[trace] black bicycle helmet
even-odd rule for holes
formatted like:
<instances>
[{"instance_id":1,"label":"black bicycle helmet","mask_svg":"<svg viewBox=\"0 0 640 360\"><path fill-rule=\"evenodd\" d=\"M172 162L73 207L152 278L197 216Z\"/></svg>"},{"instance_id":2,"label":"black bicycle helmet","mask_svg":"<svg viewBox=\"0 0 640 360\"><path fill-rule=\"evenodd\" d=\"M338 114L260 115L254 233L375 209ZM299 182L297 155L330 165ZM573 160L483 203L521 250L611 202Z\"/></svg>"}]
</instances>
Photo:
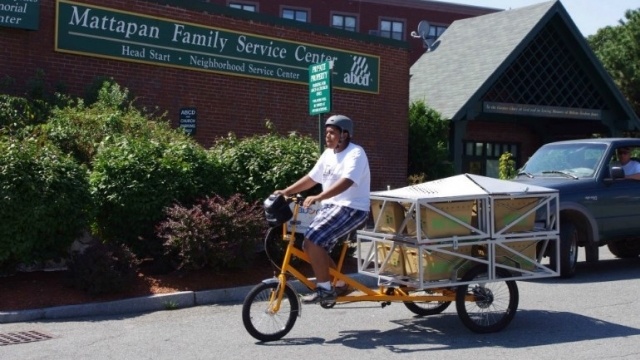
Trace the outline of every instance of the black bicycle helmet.
<instances>
[{"instance_id":1,"label":"black bicycle helmet","mask_svg":"<svg viewBox=\"0 0 640 360\"><path fill-rule=\"evenodd\" d=\"M331 125L338 127L343 131L348 132L350 137L353 137L353 123L351 119L343 115L333 115L326 120L325 126Z\"/></svg>"}]
</instances>

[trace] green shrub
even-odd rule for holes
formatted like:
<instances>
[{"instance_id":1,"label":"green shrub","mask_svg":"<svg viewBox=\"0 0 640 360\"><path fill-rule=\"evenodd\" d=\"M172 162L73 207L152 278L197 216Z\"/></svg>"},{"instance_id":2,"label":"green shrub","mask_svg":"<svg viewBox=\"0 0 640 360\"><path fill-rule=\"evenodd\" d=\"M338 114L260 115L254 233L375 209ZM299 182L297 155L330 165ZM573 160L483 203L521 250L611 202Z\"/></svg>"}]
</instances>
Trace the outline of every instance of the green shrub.
<instances>
[{"instance_id":1,"label":"green shrub","mask_svg":"<svg viewBox=\"0 0 640 360\"><path fill-rule=\"evenodd\" d=\"M29 100L25 98L12 96L8 95L0 94L0 128L19 128L44 122L49 113L49 105L41 100Z\"/></svg>"},{"instance_id":2,"label":"green shrub","mask_svg":"<svg viewBox=\"0 0 640 360\"><path fill-rule=\"evenodd\" d=\"M12 131L32 125L42 124L47 121L53 108L64 106L69 103L69 98L63 92L61 85L57 87L57 92L51 93L46 91L44 70L38 69L32 78L27 79L27 94L23 97L7 95L16 91L12 89L16 82L14 79L5 76L0 82L0 90L8 94L0 94L0 129L11 129Z\"/></svg>"},{"instance_id":3,"label":"green shrub","mask_svg":"<svg viewBox=\"0 0 640 360\"><path fill-rule=\"evenodd\" d=\"M219 196L207 197L199 201L193 206L188 208L177 204L166 209L167 220L161 222L157 229L158 237L164 240L165 253L177 269L185 269L189 270L207 268L216 270L234 268L239 268L247 266L255 256L256 248L266 230L263 208L259 202L250 203L246 202L241 195L237 194L225 199Z\"/></svg>"},{"instance_id":4,"label":"green shrub","mask_svg":"<svg viewBox=\"0 0 640 360\"><path fill-rule=\"evenodd\" d=\"M86 249L82 253L74 252L68 264L69 271L74 287L84 290L93 295L109 293L116 293L127 289L135 281L137 274L137 260L134 254L124 245L106 244L98 243Z\"/></svg>"},{"instance_id":5,"label":"green shrub","mask_svg":"<svg viewBox=\"0 0 640 360\"><path fill-rule=\"evenodd\" d=\"M169 141L153 138L119 136L113 138L98 151L94 159L94 167L90 177L91 191L97 205L96 230L103 239L109 241L121 241L128 245L140 258L159 255L162 249L154 234L154 226L164 218L163 209L176 202L189 204L197 198L213 193L218 193L217 189L226 187L217 164L209 161L205 150L186 136Z\"/></svg>"},{"instance_id":6,"label":"green shrub","mask_svg":"<svg viewBox=\"0 0 640 360\"><path fill-rule=\"evenodd\" d=\"M89 106L99 102L105 104L106 96L111 100L106 104L107 106L116 107L120 106L122 110L125 110L128 104L131 104L134 99L134 97L128 89L121 89L119 84L111 77L105 76L98 76L86 87L83 98L83 102Z\"/></svg>"},{"instance_id":7,"label":"green shrub","mask_svg":"<svg viewBox=\"0 0 640 360\"><path fill-rule=\"evenodd\" d=\"M291 184L310 171L319 156L319 150L317 142L307 136L291 133L287 136L282 136L272 132L265 135L257 135L239 140L231 133L227 138L221 139L209 150L212 157L219 159L225 171L227 179L232 187L233 192L244 194L248 201L265 200L275 189L282 189ZM273 130L269 121L267 127Z\"/></svg>"},{"instance_id":8,"label":"green shrub","mask_svg":"<svg viewBox=\"0 0 640 360\"><path fill-rule=\"evenodd\" d=\"M63 108L57 108L52 111L51 118L45 127L48 137L64 151L72 155L81 163L90 165L101 143L108 140L114 136L125 134L130 136L155 137L169 141L179 133L166 122L161 119L150 119L148 115L135 108L129 100L128 89L121 89L117 83L106 81L100 90L96 102L87 107L81 99Z\"/></svg>"},{"instance_id":9,"label":"green shrub","mask_svg":"<svg viewBox=\"0 0 640 360\"><path fill-rule=\"evenodd\" d=\"M66 255L69 246L87 225L91 215L92 203L90 196L86 169L79 165L52 145L39 142L32 138L21 140L6 137L0 139L0 220L0 264L9 265L19 262L29 262L40 261Z\"/></svg>"},{"instance_id":10,"label":"green shrub","mask_svg":"<svg viewBox=\"0 0 640 360\"><path fill-rule=\"evenodd\" d=\"M512 154L507 151L500 156L499 161L499 179L508 180L515 178L517 174L515 167L515 161Z\"/></svg>"}]
</instances>

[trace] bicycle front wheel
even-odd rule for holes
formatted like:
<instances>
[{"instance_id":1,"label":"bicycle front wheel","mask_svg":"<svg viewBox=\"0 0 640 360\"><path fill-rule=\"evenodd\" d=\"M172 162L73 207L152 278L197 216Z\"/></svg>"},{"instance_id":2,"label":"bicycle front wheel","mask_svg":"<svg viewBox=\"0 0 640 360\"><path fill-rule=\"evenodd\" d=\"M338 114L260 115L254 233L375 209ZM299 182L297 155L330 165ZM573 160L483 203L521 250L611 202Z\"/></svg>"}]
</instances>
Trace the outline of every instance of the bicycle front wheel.
<instances>
[{"instance_id":1,"label":"bicycle front wheel","mask_svg":"<svg viewBox=\"0 0 640 360\"><path fill-rule=\"evenodd\" d=\"M243 324L250 335L259 340L264 342L278 340L287 334L292 328L296 322L299 311L299 303L295 292L290 287L285 286L283 298L278 309L276 311L277 301L277 293L281 284L278 282L262 283L255 286L248 294L244 301L242 311Z\"/></svg>"}]
</instances>

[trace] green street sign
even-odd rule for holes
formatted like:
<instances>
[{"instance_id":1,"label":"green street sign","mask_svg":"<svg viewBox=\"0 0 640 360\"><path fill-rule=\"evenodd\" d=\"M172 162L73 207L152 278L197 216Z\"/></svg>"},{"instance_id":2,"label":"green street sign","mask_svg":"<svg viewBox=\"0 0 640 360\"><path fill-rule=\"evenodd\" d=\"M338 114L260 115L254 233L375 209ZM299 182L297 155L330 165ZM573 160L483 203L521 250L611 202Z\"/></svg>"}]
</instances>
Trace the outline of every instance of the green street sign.
<instances>
[{"instance_id":1,"label":"green street sign","mask_svg":"<svg viewBox=\"0 0 640 360\"><path fill-rule=\"evenodd\" d=\"M322 63L310 65L309 68L309 111L310 115L316 115L331 112L331 72L333 63L330 60Z\"/></svg>"}]
</instances>

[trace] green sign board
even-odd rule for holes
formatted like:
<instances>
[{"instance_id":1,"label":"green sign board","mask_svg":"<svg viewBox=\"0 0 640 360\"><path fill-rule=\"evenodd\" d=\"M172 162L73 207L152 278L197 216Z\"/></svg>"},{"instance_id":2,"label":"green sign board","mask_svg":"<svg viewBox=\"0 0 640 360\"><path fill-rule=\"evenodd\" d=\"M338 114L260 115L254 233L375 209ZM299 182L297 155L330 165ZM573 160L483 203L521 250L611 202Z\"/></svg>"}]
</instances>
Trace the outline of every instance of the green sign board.
<instances>
[{"instance_id":1,"label":"green sign board","mask_svg":"<svg viewBox=\"0 0 640 360\"><path fill-rule=\"evenodd\" d=\"M40 0L0 0L0 26L33 30L37 30L39 26L40 4Z\"/></svg>"},{"instance_id":2,"label":"green sign board","mask_svg":"<svg viewBox=\"0 0 640 360\"><path fill-rule=\"evenodd\" d=\"M310 115L316 115L326 113L331 111L331 76L332 62L328 61L319 64L309 65L309 111Z\"/></svg>"},{"instance_id":3,"label":"green sign board","mask_svg":"<svg viewBox=\"0 0 640 360\"><path fill-rule=\"evenodd\" d=\"M516 115L543 117L567 118L596 120L602 120L602 111L597 109L589 109L536 105L507 103L489 102L483 102L483 111L486 113L492 113Z\"/></svg>"},{"instance_id":4,"label":"green sign board","mask_svg":"<svg viewBox=\"0 0 640 360\"><path fill-rule=\"evenodd\" d=\"M309 78L308 65L329 61L334 61L334 86L339 89L371 93L379 93L380 57L273 38L155 17L63 0L57 0L56 42L55 47L56 51L194 70L308 85Z\"/></svg>"}]
</instances>

